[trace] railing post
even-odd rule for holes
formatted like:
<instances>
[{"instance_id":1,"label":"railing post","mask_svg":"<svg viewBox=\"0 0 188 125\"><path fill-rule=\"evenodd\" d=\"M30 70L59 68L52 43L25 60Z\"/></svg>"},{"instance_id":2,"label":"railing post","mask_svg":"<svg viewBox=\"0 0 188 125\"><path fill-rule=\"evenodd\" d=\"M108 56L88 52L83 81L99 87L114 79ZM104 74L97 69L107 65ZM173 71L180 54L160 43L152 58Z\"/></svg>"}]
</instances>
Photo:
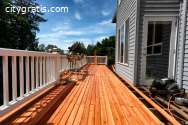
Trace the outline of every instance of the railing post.
<instances>
[{"instance_id":1,"label":"railing post","mask_svg":"<svg viewBox=\"0 0 188 125\"><path fill-rule=\"evenodd\" d=\"M106 65L108 65L108 56L106 56Z\"/></svg>"},{"instance_id":2,"label":"railing post","mask_svg":"<svg viewBox=\"0 0 188 125\"><path fill-rule=\"evenodd\" d=\"M56 71L56 77L55 75L57 82L58 85L60 82L60 60L59 49L57 48L53 48L53 53L56 54L57 54L56 59L56 68L55 73ZM55 67L54 66L54 68L55 68Z\"/></svg>"}]
</instances>

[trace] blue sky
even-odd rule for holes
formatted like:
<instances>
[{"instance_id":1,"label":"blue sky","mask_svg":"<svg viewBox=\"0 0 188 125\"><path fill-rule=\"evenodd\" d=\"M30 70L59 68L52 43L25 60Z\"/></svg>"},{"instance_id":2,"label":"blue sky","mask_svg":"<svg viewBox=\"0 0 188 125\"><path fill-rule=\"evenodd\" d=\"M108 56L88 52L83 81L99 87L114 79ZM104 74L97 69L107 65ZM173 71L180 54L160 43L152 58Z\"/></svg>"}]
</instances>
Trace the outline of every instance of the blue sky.
<instances>
[{"instance_id":1,"label":"blue sky","mask_svg":"<svg viewBox=\"0 0 188 125\"><path fill-rule=\"evenodd\" d=\"M69 46L71 46L75 41L84 42L85 45L92 44L92 40L94 44L98 41L101 42L103 38L109 37L110 36L115 35L116 30L115 29L115 24L112 24L111 21L114 15L116 8L116 0L38 0L36 1L40 6L38 7L46 7L46 10L48 10L52 7L68 7L68 12L47 12L42 16L44 19L48 19L48 21L39 25L40 31L41 32L37 33L37 38L39 38L39 44L43 43L47 46L49 44L57 45L58 47L62 49L67 50Z\"/></svg>"}]
</instances>

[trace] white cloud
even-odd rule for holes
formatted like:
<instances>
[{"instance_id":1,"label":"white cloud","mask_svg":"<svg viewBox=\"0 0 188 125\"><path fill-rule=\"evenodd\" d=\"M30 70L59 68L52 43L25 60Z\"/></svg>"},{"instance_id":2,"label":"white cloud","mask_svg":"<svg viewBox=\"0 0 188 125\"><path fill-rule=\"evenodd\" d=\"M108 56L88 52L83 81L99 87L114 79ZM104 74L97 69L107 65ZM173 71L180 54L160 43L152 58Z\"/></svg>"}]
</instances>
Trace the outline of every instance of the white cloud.
<instances>
[{"instance_id":1,"label":"white cloud","mask_svg":"<svg viewBox=\"0 0 188 125\"><path fill-rule=\"evenodd\" d=\"M108 36L101 36L94 39L95 43L96 42L98 41L100 42L104 39L109 37Z\"/></svg>"},{"instance_id":2,"label":"white cloud","mask_svg":"<svg viewBox=\"0 0 188 125\"><path fill-rule=\"evenodd\" d=\"M81 20L82 19L79 13L77 12L76 11L75 17L76 19Z\"/></svg>"},{"instance_id":3,"label":"white cloud","mask_svg":"<svg viewBox=\"0 0 188 125\"><path fill-rule=\"evenodd\" d=\"M111 19L107 20L105 20L99 23L96 23L102 25L111 24Z\"/></svg>"},{"instance_id":4,"label":"white cloud","mask_svg":"<svg viewBox=\"0 0 188 125\"><path fill-rule=\"evenodd\" d=\"M74 0L75 3L84 3L84 0Z\"/></svg>"},{"instance_id":5,"label":"white cloud","mask_svg":"<svg viewBox=\"0 0 188 125\"><path fill-rule=\"evenodd\" d=\"M50 29L53 31L63 30L66 30L71 28L69 24L70 23L64 22L66 23L56 25L55 28Z\"/></svg>"},{"instance_id":6,"label":"white cloud","mask_svg":"<svg viewBox=\"0 0 188 125\"><path fill-rule=\"evenodd\" d=\"M110 11L106 11L102 10L101 13L105 16L109 15L111 12Z\"/></svg>"},{"instance_id":7,"label":"white cloud","mask_svg":"<svg viewBox=\"0 0 188 125\"><path fill-rule=\"evenodd\" d=\"M43 34L37 34L37 37L42 38L57 38L61 37L62 38L66 38L67 36L71 36L88 35L105 34L112 31L113 30L115 30L115 25L111 23L111 19L107 20L104 20L101 22L91 26L87 26L85 27L72 30L73 29L61 29L61 27L57 27L53 29L54 32L53 33Z\"/></svg>"}]
</instances>

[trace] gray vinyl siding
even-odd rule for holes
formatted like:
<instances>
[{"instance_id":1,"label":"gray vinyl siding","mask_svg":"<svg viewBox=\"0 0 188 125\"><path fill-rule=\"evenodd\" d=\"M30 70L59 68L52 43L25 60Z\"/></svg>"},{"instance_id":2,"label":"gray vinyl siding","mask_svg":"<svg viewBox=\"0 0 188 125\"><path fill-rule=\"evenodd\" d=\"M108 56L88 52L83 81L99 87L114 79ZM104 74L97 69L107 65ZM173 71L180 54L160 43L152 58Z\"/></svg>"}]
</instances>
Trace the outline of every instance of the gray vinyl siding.
<instances>
[{"instance_id":1,"label":"gray vinyl siding","mask_svg":"<svg viewBox=\"0 0 188 125\"><path fill-rule=\"evenodd\" d=\"M122 76L126 79L131 83L133 84L134 68L133 63L134 65L134 55L135 49L134 51L135 45L135 41L136 17L136 0L122 0L122 1L120 5L121 6L117 6L116 25L116 49L115 68L117 73ZM124 65L118 63L118 40L119 36L118 31L124 23L129 16L129 33L128 52L129 50L128 59L128 66Z\"/></svg>"},{"instance_id":2,"label":"gray vinyl siding","mask_svg":"<svg viewBox=\"0 0 188 125\"><path fill-rule=\"evenodd\" d=\"M143 37L144 19L144 15L179 15L180 1L178 0L140 0L140 10L139 23L139 27L138 44L138 49L137 69L137 84L140 85L141 85L141 80L142 68L141 70L142 64L142 47Z\"/></svg>"},{"instance_id":3,"label":"gray vinyl siding","mask_svg":"<svg viewBox=\"0 0 188 125\"><path fill-rule=\"evenodd\" d=\"M183 67L184 65L183 70L183 86L182 87L186 89L187 92L188 90L188 4L187 7L187 11L186 24L185 23L186 27L185 31L186 29L185 34L185 50L184 55L185 53L184 58L184 62ZM180 32L180 36L181 38L181 34Z\"/></svg>"}]
</instances>

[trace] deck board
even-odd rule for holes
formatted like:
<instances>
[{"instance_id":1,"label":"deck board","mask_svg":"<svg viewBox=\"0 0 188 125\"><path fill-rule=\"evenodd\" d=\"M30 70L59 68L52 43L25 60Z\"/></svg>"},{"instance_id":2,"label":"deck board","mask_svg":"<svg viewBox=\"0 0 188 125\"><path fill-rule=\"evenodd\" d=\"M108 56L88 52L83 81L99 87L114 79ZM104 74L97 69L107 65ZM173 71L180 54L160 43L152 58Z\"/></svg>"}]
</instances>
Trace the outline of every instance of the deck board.
<instances>
[{"instance_id":1,"label":"deck board","mask_svg":"<svg viewBox=\"0 0 188 125\"><path fill-rule=\"evenodd\" d=\"M124 84L104 65L90 65L88 69L88 73L85 79L77 82L78 86L77 84L71 91L62 103L61 110L58 108L55 112L51 117L55 117L54 120L50 120L51 118L46 123L57 124L72 124L79 125L77 124L100 125L98 124L105 125L115 125L136 124L140 125L141 124L146 125L153 124L158 125L163 123L153 114L151 112Z\"/></svg>"},{"instance_id":2,"label":"deck board","mask_svg":"<svg viewBox=\"0 0 188 125\"><path fill-rule=\"evenodd\" d=\"M65 125L63 124L72 125L104 125L148 125L152 124L155 125L162 124L162 122L142 103L112 72L104 65L87 65L87 73L81 74L83 75L78 75L80 80L72 89L53 113L48 120L46 118L46 125L54 124ZM41 108L37 109L37 104L40 102L43 107L46 107L51 100L65 87L61 86L55 89L38 101L38 103L34 104L36 106L31 106L28 110L24 112L10 123L13 124L27 124L32 118L37 117L37 113L43 109ZM71 78L77 79L76 75L72 75Z\"/></svg>"}]
</instances>

